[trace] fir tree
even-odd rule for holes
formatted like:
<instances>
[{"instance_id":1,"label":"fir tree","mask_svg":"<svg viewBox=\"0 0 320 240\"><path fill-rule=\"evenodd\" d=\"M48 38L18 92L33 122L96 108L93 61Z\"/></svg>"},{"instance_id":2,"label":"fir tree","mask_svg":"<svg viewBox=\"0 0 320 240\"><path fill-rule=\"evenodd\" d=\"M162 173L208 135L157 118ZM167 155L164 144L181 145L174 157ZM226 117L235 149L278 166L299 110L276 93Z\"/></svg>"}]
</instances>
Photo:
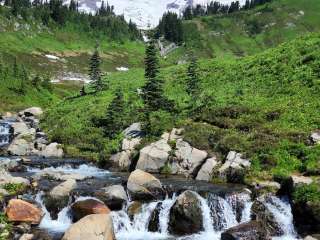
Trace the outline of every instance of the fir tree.
<instances>
[{"instance_id":1,"label":"fir tree","mask_svg":"<svg viewBox=\"0 0 320 240\"><path fill-rule=\"evenodd\" d=\"M96 92L103 90L104 86L103 85L103 81L102 81L100 65L101 65L101 59L99 55L98 48L98 46L96 46L96 48L90 60L89 71L89 75L92 82L91 83L92 86Z\"/></svg>"},{"instance_id":2,"label":"fir tree","mask_svg":"<svg viewBox=\"0 0 320 240\"><path fill-rule=\"evenodd\" d=\"M195 57L192 57L191 61L187 69L187 80L186 82L187 88L186 90L188 94L192 97L196 97L199 93L199 81L197 71L198 66L197 65L197 61Z\"/></svg>"},{"instance_id":3,"label":"fir tree","mask_svg":"<svg viewBox=\"0 0 320 240\"><path fill-rule=\"evenodd\" d=\"M41 82L41 79L39 75L37 75L34 77L33 78L31 82L34 87L38 88Z\"/></svg>"},{"instance_id":4,"label":"fir tree","mask_svg":"<svg viewBox=\"0 0 320 240\"><path fill-rule=\"evenodd\" d=\"M149 109L146 111L155 111L162 107L164 107L163 88L163 80L158 78L159 69L159 65L157 57L157 52L154 41L151 41L148 45L146 49L145 64L145 73L146 83L142 90L142 97L146 106Z\"/></svg>"},{"instance_id":5,"label":"fir tree","mask_svg":"<svg viewBox=\"0 0 320 240\"><path fill-rule=\"evenodd\" d=\"M115 92L115 96L111 103L110 104L107 109L106 114L103 125L104 132L107 137L111 138L115 137L116 134L123 129L123 117L125 104L123 96L121 89L117 89Z\"/></svg>"}]
</instances>

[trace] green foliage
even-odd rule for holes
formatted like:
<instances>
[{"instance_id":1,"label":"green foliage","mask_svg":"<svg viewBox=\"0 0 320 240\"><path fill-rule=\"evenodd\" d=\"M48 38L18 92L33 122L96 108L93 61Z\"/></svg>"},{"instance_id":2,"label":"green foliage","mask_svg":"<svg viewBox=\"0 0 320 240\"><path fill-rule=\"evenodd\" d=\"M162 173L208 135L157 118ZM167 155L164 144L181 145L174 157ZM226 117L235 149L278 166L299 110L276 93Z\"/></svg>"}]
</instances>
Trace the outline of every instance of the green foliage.
<instances>
[{"instance_id":1,"label":"green foliage","mask_svg":"<svg viewBox=\"0 0 320 240\"><path fill-rule=\"evenodd\" d=\"M149 115L148 124L147 130L148 128L148 134L155 136L160 136L162 135L164 131L171 130L174 126L175 122L174 118L170 113L165 111L160 110L158 111L151 112Z\"/></svg>"},{"instance_id":2,"label":"green foliage","mask_svg":"<svg viewBox=\"0 0 320 240\"><path fill-rule=\"evenodd\" d=\"M298 186L294 191L293 196L294 200L298 201L299 202L309 202L307 201L316 202L320 202L320 188L318 184L314 183L313 184L307 185Z\"/></svg>"},{"instance_id":3,"label":"green foliage","mask_svg":"<svg viewBox=\"0 0 320 240\"><path fill-rule=\"evenodd\" d=\"M1 212L0 213L0 225L2 225L2 227L0 229L0 240L9 240L11 230L12 226L8 221L8 220L5 214Z\"/></svg>"},{"instance_id":4,"label":"green foliage","mask_svg":"<svg viewBox=\"0 0 320 240\"><path fill-rule=\"evenodd\" d=\"M14 195L18 194L22 192L26 189L26 186L23 184L17 184L10 183L6 184L2 187L6 190L12 195Z\"/></svg>"},{"instance_id":5,"label":"green foliage","mask_svg":"<svg viewBox=\"0 0 320 240\"><path fill-rule=\"evenodd\" d=\"M89 74L91 81L91 85L96 92L103 90L104 86L101 76L101 66L100 68L101 63L101 59L98 51L98 47L97 46L93 54L90 59L89 68Z\"/></svg>"},{"instance_id":6,"label":"green foliage","mask_svg":"<svg viewBox=\"0 0 320 240\"><path fill-rule=\"evenodd\" d=\"M159 38L160 36L164 36L164 38L168 41L173 42L179 44L181 44L183 39L183 35L182 20L177 17L179 16L175 13L170 12L166 12L163 16L159 23L159 24L156 30L156 37Z\"/></svg>"},{"instance_id":7,"label":"green foliage","mask_svg":"<svg viewBox=\"0 0 320 240\"><path fill-rule=\"evenodd\" d=\"M187 70L186 89L187 93L192 97L194 98L198 97L199 91L200 93L199 84L199 80L197 71L198 71L197 61L193 56Z\"/></svg>"}]
</instances>

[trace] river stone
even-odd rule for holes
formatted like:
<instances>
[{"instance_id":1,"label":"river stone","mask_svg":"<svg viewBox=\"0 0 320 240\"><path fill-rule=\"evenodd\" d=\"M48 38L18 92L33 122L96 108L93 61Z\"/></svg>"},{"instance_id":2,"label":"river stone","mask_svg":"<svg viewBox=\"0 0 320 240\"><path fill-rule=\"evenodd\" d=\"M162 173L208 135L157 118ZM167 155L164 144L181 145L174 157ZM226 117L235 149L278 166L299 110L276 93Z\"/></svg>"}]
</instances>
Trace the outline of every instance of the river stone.
<instances>
[{"instance_id":1,"label":"river stone","mask_svg":"<svg viewBox=\"0 0 320 240\"><path fill-rule=\"evenodd\" d=\"M138 123L134 123L127 128L122 132L126 139L127 138L134 138L139 137L143 135L141 123L137 122Z\"/></svg>"},{"instance_id":2,"label":"river stone","mask_svg":"<svg viewBox=\"0 0 320 240\"><path fill-rule=\"evenodd\" d=\"M70 179L72 180L81 181L86 179L89 177L76 173L70 173L58 172L48 169L46 169L39 172L34 176L32 178L35 180L41 180L39 179L44 178L53 179L59 181L66 181Z\"/></svg>"},{"instance_id":3,"label":"river stone","mask_svg":"<svg viewBox=\"0 0 320 240\"><path fill-rule=\"evenodd\" d=\"M72 179L69 179L53 188L49 193L52 198L59 199L59 198L69 196L70 193L77 185L76 181Z\"/></svg>"},{"instance_id":4,"label":"river stone","mask_svg":"<svg viewBox=\"0 0 320 240\"><path fill-rule=\"evenodd\" d=\"M106 203L109 208L113 210L121 210L124 203L128 201L128 198L125 190L123 186L121 185L114 185L107 187L103 188L95 193L95 196L101 200L105 203Z\"/></svg>"},{"instance_id":5,"label":"river stone","mask_svg":"<svg viewBox=\"0 0 320 240\"><path fill-rule=\"evenodd\" d=\"M217 158L215 155L214 157L207 159L205 163L202 166L197 175L196 180L206 181L210 181L212 178L213 173L215 168L216 168L219 163L218 164Z\"/></svg>"},{"instance_id":6,"label":"river stone","mask_svg":"<svg viewBox=\"0 0 320 240\"><path fill-rule=\"evenodd\" d=\"M135 202L131 202L131 203L128 207L127 213L128 211L128 215L132 220L134 217L134 216L141 212L142 208L142 203L138 201L133 201Z\"/></svg>"},{"instance_id":7,"label":"river stone","mask_svg":"<svg viewBox=\"0 0 320 240\"><path fill-rule=\"evenodd\" d=\"M171 150L171 148L166 141L162 139L158 141L147 146L140 150L140 155L137 164L136 168L139 169L149 172L159 173L162 167L164 167L167 161L168 161L169 153Z\"/></svg>"},{"instance_id":8,"label":"river stone","mask_svg":"<svg viewBox=\"0 0 320 240\"><path fill-rule=\"evenodd\" d=\"M57 143L51 143L42 151L38 154L41 155L43 157L48 158L53 157L58 158L62 158L64 154L63 150L61 145Z\"/></svg>"},{"instance_id":9,"label":"river stone","mask_svg":"<svg viewBox=\"0 0 320 240\"><path fill-rule=\"evenodd\" d=\"M30 130L26 123L22 122L16 122L11 125L14 131L14 135L17 136L21 134L22 135L26 135L30 134Z\"/></svg>"},{"instance_id":10,"label":"river stone","mask_svg":"<svg viewBox=\"0 0 320 240\"><path fill-rule=\"evenodd\" d=\"M127 188L132 199L140 200L151 199L156 199L160 197L162 198L164 193L161 182L156 178L152 175L148 173L138 169L133 172L129 176L127 184Z\"/></svg>"},{"instance_id":11,"label":"river stone","mask_svg":"<svg viewBox=\"0 0 320 240\"><path fill-rule=\"evenodd\" d=\"M61 240L114 240L115 238L113 227L112 219L109 214L94 214L92 215L88 215L72 225L66 232Z\"/></svg>"},{"instance_id":12,"label":"river stone","mask_svg":"<svg viewBox=\"0 0 320 240\"><path fill-rule=\"evenodd\" d=\"M29 155L33 152L33 144L32 144L26 140L22 138L15 138L11 144L9 145L8 150L7 150L10 155L18 156L22 156Z\"/></svg>"},{"instance_id":13,"label":"river stone","mask_svg":"<svg viewBox=\"0 0 320 240\"><path fill-rule=\"evenodd\" d=\"M43 214L41 209L38 208L32 204L22 200L17 199L13 199L11 200L10 200L6 209L6 214L10 222L26 222L34 224L39 224L41 220Z\"/></svg>"},{"instance_id":14,"label":"river stone","mask_svg":"<svg viewBox=\"0 0 320 240\"><path fill-rule=\"evenodd\" d=\"M27 109L26 109L20 112L19 113L20 116L24 116L23 115L27 117L34 116L34 117L38 117L38 118L43 114L43 110L39 107L32 107Z\"/></svg>"},{"instance_id":15,"label":"river stone","mask_svg":"<svg viewBox=\"0 0 320 240\"><path fill-rule=\"evenodd\" d=\"M71 207L71 213L73 217L73 221L75 222L88 215L95 214L107 214L111 212L109 208L103 203L97 200L93 199L85 199L87 200L79 201L75 202Z\"/></svg>"},{"instance_id":16,"label":"river stone","mask_svg":"<svg viewBox=\"0 0 320 240\"><path fill-rule=\"evenodd\" d=\"M179 164L183 169L185 171L189 174L195 174L195 172L202 164L207 157L207 152L199 150L195 148L194 148L188 143L180 139L176 143L176 149L175 154L179 163Z\"/></svg>"},{"instance_id":17,"label":"river stone","mask_svg":"<svg viewBox=\"0 0 320 240\"><path fill-rule=\"evenodd\" d=\"M11 183L12 184L23 184L27 186L29 186L30 185L30 181L27 179L20 177L14 177L3 169L0 169L0 185L3 185Z\"/></svg>"},{"instance_id":18,"label":"river stone","mask_svg":"<svg viewBox=\"0 0 320 240\"><path fill-rule=\"evenodd\" d=\"M293 188L294 188L304 185L308 185L312 184L313 181L311 177L307 177L303 176L292 175L291 177L290 175L290 180Z\"/></svg>"},{"instance_id":19,"label":"river stone","mask_svg":"<svg viewBox=\"0 0 320 240\"><path fill-rule=\"evenodd\" d=\"M113 162L120 171L128 171L131 164L130 153L129 151L124 151L120 152L111 156L110 160Z\"/></svg>"},{"instance_id":20,"label":"river stone","mask_svg":"<svg viewBox=\"0 0 320 240\"><path fill-rule=\"evenodd\" d=\"M260 223L256 221L252 221L250 222L241 224L227 230L221 234L221 240L264 240L268 239L264 230Z\"/></svg>"},{"instance_id":21,"label":"river stone","mask_svg":"<svg viewBox=\"0 0 320 240\"><path fill-rule=\"evenodd\" d=\"M253 217L253 220L255 220L261 223L263 228L269 236L280 236L284 234L284 233L279 224L276 220L275 217L270 210L266 207L265 203L273 200L271 200L269 195L265 195L260 197L256 200L254 202L251 209L251 213Z\"/></svg>"},{"instance_id":22,"label":"river stone","mask_svg":"<svg viewBox=\"0 0 320 240\"><path fill-rule=\"evenodd\" d=\"M197 233L203 230L203 219L202 214L201 203L199 199L198 194L192 191L188 190L180 194L170 211L169 224L169 233L180 236L183 235L187 235Z\"/></svg>"}]
</instances>

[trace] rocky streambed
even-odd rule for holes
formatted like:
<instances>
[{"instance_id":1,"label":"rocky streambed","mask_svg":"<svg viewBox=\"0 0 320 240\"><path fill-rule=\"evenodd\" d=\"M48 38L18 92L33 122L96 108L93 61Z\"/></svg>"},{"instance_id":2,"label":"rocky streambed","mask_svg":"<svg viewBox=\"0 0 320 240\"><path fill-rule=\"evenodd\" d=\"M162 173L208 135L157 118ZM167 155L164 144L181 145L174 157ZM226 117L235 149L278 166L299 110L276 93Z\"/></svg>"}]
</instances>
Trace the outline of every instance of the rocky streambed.
<instances>
[{"instance_id":1,"label":"rocky streambed","mask_svg":"<svg viewBox=\"0 0 320 240\"><path fill-rule=\"evenodd\" d=\"M44 160L37 157L30 158L1 158L0 162L2 169L0 184L13 183L22 183L28 186L17 195L5 194L2 207L9 219L14 225L9 239L60 239L65 235L63 239L116 239L120 240L179 239L267 239L271 237L279 239L298 239L293 223L293 219L289 202L285 198L269 195L264 195L254 200L250 190L241 185L217 185L205 182L175 177L168 177L153 175L141 170L136 170L129 174L106 171L73 159L56 159ZM99 230L105 237L93 237L98 225Z\"/></svg>"}]
</instances>

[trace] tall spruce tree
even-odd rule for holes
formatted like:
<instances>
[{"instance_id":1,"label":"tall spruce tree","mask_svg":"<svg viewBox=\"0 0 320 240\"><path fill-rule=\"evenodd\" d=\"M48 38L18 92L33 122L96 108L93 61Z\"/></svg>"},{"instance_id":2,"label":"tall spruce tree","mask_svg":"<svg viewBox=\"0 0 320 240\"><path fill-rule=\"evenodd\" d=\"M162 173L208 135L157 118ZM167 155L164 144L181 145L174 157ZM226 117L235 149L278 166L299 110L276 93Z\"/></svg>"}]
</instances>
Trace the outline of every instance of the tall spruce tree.
<instances>
[{"instance_id":1,"label":"tall spruce tree","mask_svg":"<svg viewBox=\"0 0 320 240\"><path fill-rule=\"evenodd\" d=\"M101 63L101 59L98 50L98 45L97 45L93 54L90 59L89 68L89 75L92 82L91 83L92 86L96 92L103 90L104 87L101 75L101 67L100 69Z\"/></svg>"},{"instance_id":2,"label":"tall spruce tree","mask_svg":"<svg viewBox=\"0 0 320 240\"><path fill-rule=\"evenodd\" d=\"M159 69L159 65L157 55L157 50L154 41L150 41L146 47L145 66L145 73L146 83L142 90L142 97L145 104L148 112L155 111L164 107L165 101L163 95L163 80L158 77Z\"/></svg>"},{"instance_id":3,"label":"tall spruce tree","mask_svg":"<svg viewBox=\"0 0 320 240\"><path fill-rule=\"evenodd\" d=\"M119 133L123 128L124 123L123 121L123 117L125 104L123 95L122 90L118 88L115 92L115 96L114 98L108 107L106 113L106 115L103 121L103 128L105 136L109 137L110 138L115 137L115 135Z\"/></svg>"},{"instance_id":4,"label":"tall spruce tree","mask_svg":"<svg viewBox=\"0 0 320 240\"><path fill-rule=\"evenodd\" d=\"M198 67L197 63L197 59L193 56L191 59L191 61L187 69L186 90L188 94L192 97L196 97L199 93L199 80L197 71Z\"/></svg>"}]
</instances>

